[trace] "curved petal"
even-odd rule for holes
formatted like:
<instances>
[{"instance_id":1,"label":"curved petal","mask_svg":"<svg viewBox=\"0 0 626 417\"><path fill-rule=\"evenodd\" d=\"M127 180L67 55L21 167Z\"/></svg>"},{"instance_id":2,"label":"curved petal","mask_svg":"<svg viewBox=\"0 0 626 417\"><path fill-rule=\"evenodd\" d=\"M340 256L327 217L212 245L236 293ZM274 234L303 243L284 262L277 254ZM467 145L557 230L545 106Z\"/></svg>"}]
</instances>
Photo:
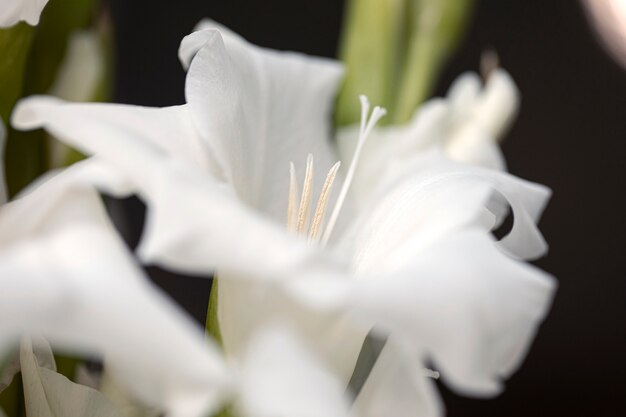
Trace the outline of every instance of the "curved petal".
<instances>
[{"instance_id":1,"label":"curved petal","mask_svg":"<svg viewBox=\"0 0 626 417\"><path fill-rule=\"evenodd\" d=\"M216 29L206 29L188 35L181 43L180 56L186 63L192 55L186 82L186 95L196 126L216 159L220 161L228 179L242 200L280 221L285 218L289 184L289 163L293 162L298 167L304 167L307 155L312 153L316 161L315 183L321 185L327 172L336 160L330 142L331 112L337 87L342 75L342 68L338 63L325 59L309 57L301 54L272 51L256 47L229 32L223 36Z\"/></svg>"},{"instance_id":2,"label":"curved petal","mask_svg":"<svg viewBox=\"0 0 626 417\"><path fill-rule=\"evenodd\" d=\"M465 72L457 77L452 83L447 91L446 98L449 103L452 118L451 123L456 124L463 123L471 114L474 104L481 93L482 82L478 74L471 72Z\"/></svg>"},{"instance_id":3,"label":"curved petal","mask_svg":"<svg viewBox=\"0 0 626 417\"><path fill-rule=\"evenodd\" d=\"M103 159L129 159L140 165L141 159L157 154L173 159L177 159L218 176L215 166L194 129L187 105L161 108L153 108L129 105L94 103L72 103L48 96L31 96L18 102L11 118L11 123L16 129L27 130L44 127L51 133L66 143L90 154L96 146Z\"/></svg>"},{"instance_id":4,"label":"curved petal","mask_svg":"<svg viewBox=\"0 0 626 417\"><path fill-rule=\"evenodd\" d=\"M85 188L89 188L93 184L101 185L103 189L114 195L123 196L128 195L131 190L130 184L105 165L92 158L74 165L62 171L50 172L35 180L12 201L0 209L0 250L38 235L44 235L57 230L67 224L90 226L108 224L107 215L94 191L85 192ZM66 204L66 200L70 200L73 204ZM89 210L79 209L88 206Z\"/></svg>"},{"instance_id":5,"label":"curved petal","mask_svg":"<svg viewBox=\"0 0 626 417\"><path fill-rule=\"evenodd\" d=\"M371 207L365 206L363 224L377 225L376 229L393 237L392 226L407 235L411 225L425 223L427 219L415 215L410 210L426 209L430 206L425 204L421 194L425 186L435 182L444 188L431 187L427 189L447 196L448 201L433 199L432 206L438 203L442 208L441 221L432 225L454 224L454 218L483 222L487 210L492 211L493 220L487 224L489 229L500 223L508 212L507 206L511 207L514 217L513 226L508 235L501 239L499 245L513 256L525 259L534 259L546 253L548 246L536 225L551 195L550 189L542 185L526 181L503 172L453 162L435 150L392 165L387 170L387 177L381 180L380 192L369 195L372 201ZM374 239L366 238L362 244L384 245L388 238L381 235ZM386 217L381 211L392 210L396 215ZM361 226L362 233L367 234L370 226ZM484 188L489 189L489 198L484 199ZM434 210L426 211L422 216L431 216ZM394 250L394 244L387 244L388 250ZM472 188L462 189L472 183Z\"/></svg>"},{"instance_id":6,"label":"curved petal","mask_svg":"<svg viewBox=\"0 0 626 417\"><path fill-rule=\"evenodd\" d=\"M447 383L463 394L485 396L497 394L501 389L501 379L507 377L518 368L527 351L539 324L544 319L551 302L556 283L551 277L535 268L511 259L497 249L494 243L484 231L476 229L456 234L420 252L404 270L380 279L357 280L351 304L357 313L367 318L379 329L384 329L399 341L405 349L431 358Z\"/></svg>"},{"instance_id":7,"label":"curved petal","mask_svg":"<svg viewBox=\"0 0 626 417\"><path fill-rule=\"evenodd\" d=\"M427 247L476 222L481 217L492 192L490 184L468 176L450 174L436 169L424 169L399 180L394 184L389 184L387 189L373 195L373 203L364 207L362 216L353 225L352 233L347 233L343 238L342 249L353 254L352 266L357 273L388 273L402 267L419 254L419 250ZM409 242L413 253L409 253L401 249Z\"/></svg>"},{"instance_id":8,"label":"curved petal","mask_svg":"<svg viewBox=\"0 0 626 417\"><path fill-rule=\"evenodd\" d=\"M0 8L0 27L4 28L12 26L21 21L25 21L29 24L33 26L37 25L39 22L40 15L49 0L4 0Z\"/></svg>"},{"instance_id":9,"label":"curved petal","mask_svg":"<svg viewBox=\"0 0 626 417\"><path fill-rule=\"evenodd\" d=\"M472 165L500 171L506 171L506 161L498 143L495 140L476 124L467 124L457 130L452 140L448 141L444 148L447 155L453 160L465 163Z\"/></svg>"},{"instance_id":10,"label":"curved petal","mask_svg":"<svg viewBox=\"0 0 626 417\"><path fill-rule=\"evenodd\" d=\"M520 99L520 94L510 74L504 70L500 69L496 69L489 75L482 94L478 96L474 111L475 122L482 128L496 139L501 137L517 115L519 109Z\"/></svg>"},{"instance_id":11,"label":"curved petal","mask_svg":"<svg viewBox=\"0 0 626 417\"><path fill-rule=\"evenodd\" d=\"M24 399L26 411L29 416L47 417L61 416L68 417L82 417L86 415L97 417L122 417L122 412L102 394L91 388L74 383L48 366L46 362L54 361L49 345L43 340L37 340L37 349L34 349L34 341L26 336L22 342L20 353L21 370L24 389ZM43 349L47 350L48 354L43 364L38 354Z\"/></svg>"}]
</instances>

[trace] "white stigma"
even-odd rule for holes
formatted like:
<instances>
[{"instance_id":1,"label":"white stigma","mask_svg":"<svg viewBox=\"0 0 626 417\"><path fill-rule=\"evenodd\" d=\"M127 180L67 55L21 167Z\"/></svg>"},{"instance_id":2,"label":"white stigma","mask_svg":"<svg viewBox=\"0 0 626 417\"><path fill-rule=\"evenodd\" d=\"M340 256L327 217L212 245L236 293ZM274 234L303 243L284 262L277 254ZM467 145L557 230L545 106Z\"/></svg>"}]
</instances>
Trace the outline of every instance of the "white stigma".
<instances>
[{"instance_id":1,"label":"white stigma","mask_svg":"<svg viewBox=\"0 0 626 417\"><path fill-rule=\"evenodd\" d=\"M317 204L309 227L311 200L312 202L314 172L313 165L313 157L310 153L307 157L305 176L300 201L298 206L298 185L294 163L290 163L290 178L287 221L287 230L303 235L308 234L309 242L319 242L325 214L335 178L341 165L340 161L334 164L329 171L323 184ZM366 96L360 97L361 107L361 117L359 135L353 158L333 211L321 239L321 243L323 246L328 242L344 203L355 173L358 161L367 138L375 125L387 113L383 108L375 106L370 116L369 111L370 105Z\"/></svg>"},{"instance_id":2,"label":"white stigma","mask_svg":"<svg viewBox=\"0 0 626 417\"><path fill-rule=\"evenodd\" d=\"M360 95L361 109L361 120L358 140L350 166L335 206L321 241L323 246L327 243L331 235L339 215L352 182L361 153L368 137L371 131L376 124L386 113L385 109L378 106L375 106L368 120L368 115L370 104L366 96Z\"/></svg>"}]
</instances>

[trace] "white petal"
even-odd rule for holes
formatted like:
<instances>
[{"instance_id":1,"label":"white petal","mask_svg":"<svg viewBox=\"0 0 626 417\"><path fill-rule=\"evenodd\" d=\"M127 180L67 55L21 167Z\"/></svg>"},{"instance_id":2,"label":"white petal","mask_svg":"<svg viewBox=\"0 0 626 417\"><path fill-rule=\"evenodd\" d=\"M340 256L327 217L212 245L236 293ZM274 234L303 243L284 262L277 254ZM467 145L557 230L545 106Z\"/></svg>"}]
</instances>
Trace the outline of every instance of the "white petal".
<instances>
[{"instance_id":1,"label":"white petal","mask_svg":"<svg viewBox=\"0 0 626 417\"><path fill-rule=\"evenodd\" d=\"M466 72L457 77L449 87L446 98L449 103L450 111L450 120L447 122L453 124L463 123L469 117L471 117L474 106L481 92L482 84L479 76L473 72Z\"/></svg>"},{"instance_id":2,"label":"white petal","mask_svg":"<svg viewBox=\"0 0 626 417\"><path fill-rule=\"evenodd\" d=\"M277 286L270 286L265 282L260 282L220 270L217 275L218 293L217 313L224 350L231 356L240 358L246 351L247 347L258 330L264 328L273 323L288 318L298 325L293 330L295 335L326 363L333 372L347 384L351 376L364 339L369 331L369 327L357 325L349 318L328 310L328 306L339 303L335 294L328 294L328 289L333 289L333 282L328 282L323 275L313 276L306 281L306 286L288 293ZM312 305L321 309L312 311L308 306ZM287 285L299 280L294 276ZM334 283L348 285L349 280ZM340 300L346 299L343 293Z\"/></svg>"},{"instance_id":3,"label":"white petal","mask_svg":"<svg viewBox=\"0 0 626 417\"><path fill-rule=\"evenodd\" d=\"M506 162L499 145L493 136L489 135L484 129L480 128L477 124L471 123L463 126L456 131L452 139L446 143L445 148L446 153L451 159L468 164L501 171L506 171Z\"/></svg>"},{"instance_id":4,"label":"white petal","mask_svg":"<svg viewBox=\"0 0 626 417\"><path fill-rule=\"evenodd\" d=\"M43 96L32 96L20 101L14 110L11 121L13 126L18 129L27 130L43 127L60 140L88 154L92 154L96 148L103 160L113 160L123 159L132 161L139 167L142 159L157 154L184 161L200 169L213 172L214 167L194 129L186 106L154 108L127 105L92 103L70 103L56 98Z\"/></svg>"},{"instance_id":5,"label":"white petal","mask_svg":"<svg viewBox=\"0 0 626 417\"><path fill-rule=\"evenodd\" d=\"M94 183L102 186L106 191L119 196L128 195L131 186L112 170L95 160L91 159L74 165L63 171L49 172L33 182L12 201L0 209L0 248L4 249L17 243L22 239L28 239L60 229L66 224L97 226L108 225L106 213L95 190L89 190L90 185ZM73 204L65 204L65 200L70 200Z\"/></svg>"},{"instance_id":6,"label":"white petal","mask_svg":"<svg viewBox=\"0 0 626 417\"><path fill-rule=\"evenodd\" d=\"M367 317L377 326L384 328L418 355L423 352L431 358L447 383L462 394L483 396L497 394L501 389L501 379L507 377L518 368L526 353L539 324L543 319L551 303L555 283L551 277L535 268L513 260L500 252L485 232L477 230L459 233L419 253L405 270L380 279L358 280L353 302L355 310Z\"/></svg>"},{"instance_id":7,"label":"white petal","mask_svg":"<svg viewBox=\"0 0 626 417\"><path fill-rule=\"evenodd\" d=\"M29 416L46 417L62 416L67 417L82 417L86 415L97 417L121 417L119 410L104 396L91 388L76 384L41 362L35 352L43 347L34 349L33 344L29 338L25 338L22 343L20 354L21 369L23 382L26 411ZM49 346L43 345L49 352L49 360L54 360ZM40 347L43 341L39 341Z\"/></svg>"},{"instance_id":8,"label":"white petal","mask_svg":"<svg viewBox=\"0 0 626 417\"><path fill-rule=\"evenodd\" d=\"M362 417L382 417L386 416L403 417L435 417L443 415L443 405L440 401L433 382L427 376L421 375L421 364L409 361L401 357L402 353L388 340L371 371L369 376L354 403L355 414Z\"/></svg>"},{"instance_id":9,"label":"white petal","mask_svg":"<svg viewBox=\"0 0 626 417\"><path fill-rule=\"evenodd\" d=\"M206 41L204 35L199 37L190 37L181 42L178 53L179 59L185 70L188 70L193 58L198 51L202 48ZM246 42L244 38L239 35L225 26L209 18L204 18L197 23L192 32L198 32L211 29L214 30L218 30L223 38L227 38L234 42Z\"/></svg>"},{"instance_id":10,"label":"white petal","mask_svg":"<svg viewBox=\"0 0 626 417\"><path fill-rule=\"evenodd\" d=\"M348 415L348 406L345 396L345 385L326 370L317 358L296 340L287 330L280 327L274 327L267 329L261 329L250 345L245 359L241 366L241 392L239 405L244 417L342 417Z\"/></svg>"},{"instance_id":11,"label":"white petal","mask_svg":"<svg viewBox=\"0 0 626 417\"><path fill-rule=\"evenodd\" d=\"M25 21L33 26L38 24L41 12L49 0L2 0L0 3L0 27L6 28L14 25L20 21Z\"/></svg>"},{"instance_id":12,"label":"white petal","mask_svg":"<svg viewBox=\"0 0 626 417\"><path fill-rule=\"evenodd\" d=\"M306 271L303 276L323 276L336 273L337 265L333 259L320 261L322 254L302 240L288 234L284 228L268 221L239 202L224 184L217 182L214 173L188 164L185 158L174 158L164 148L163 142L172 135L163 133L162 127L172 134L180 133L184 107L157 110L134 107L91 104L68 104L55 99L34 97L21 101L13 115L13 124L24 129L45 127L56 136L88 154L92 154L121 170L133 183L150 208L139 252L145 261L157 262L178 270L205 274L216 268L273 280L294 276L295 271Z\"/></svg>"},{"instance_id":13,"label":"white petal","mask_svg":"<svg viewBox=\"0 0 626 417\"><path fill-rule=\"evenodd\" d=\"M42 332L53 344L70 352L101 354L116 380L142 401L169 411L173 416L198 416L219 406L230 389L230 378L215 348L205 340L203 335L180 310L147 282L106 219L98 194L78 181L78 185L64 194L63 204L47 210L49 216L32 216L38 224L16 229L15 243L11 244L11 239L0 248L0 264L2 287L11 291L0 294L2 315L20 319L1 324L0 333L11 336L24 331ZM22 205L37 206L49 193L44 183L19 200L4 207L0 213L2 220ZM60 176L50 181L53 186L61 182ZM68 173L79 175L85 171L75 170Z\"/></svg>"},{"instance_id":14,"label":"white petal","mask_svg":"<svg viewBox=\"0 0 626 417\"><path fill-rule=\"evenodd\" d=\"M484 129L495 138L500 138L516 116L519 108L520 100L520 94L511 76L505 71L501 69L497 69L490 74L483 92L479 97L474 112L477 124Z\"/></svg>"},{"instance_id":15,"label":"white petal","mask_svg":"<svg viewBox=\"0 0 626 417\"><path fill-rule=\"evenodd\" d=\"M235 188L239 197L255 208L260 209L281 221L285 218L289 179L289 163L294 162L297 167L304 167L307 155L314 154L316 169L315 183L321 185L327 172L336 161L330 142L331 114L334 98L342 73L342 66L330 60L308 57L301 54L278 52L256 47L228 33L223 37L216 29L208 29L189 34L181 43L180 56L185 62L193 55L186 81L186 95L195 123L216 159L220 161L229 181Z\"/></svg>"},{"instance_id":16,"label":"white petal","mask_svg":"<svg viewBox=\"0 0 626 417\"><path fill-rule=\"evenodd\" d=\"M362 217L352 225L356 232L346 234L342 245L348 245L353 256L353 267L357 272L370 273L388 273L401 267L418 255L418 251L477 221L481 215L492 192L489 183L478 181L470 176L457 175L435 170L425 169L388 185L388 189L373 195L372 199L374 203L364 207ZM407 243L412 253L402 249Z\"/></svg>"},{"instance_id":17,"label":"white petal","mask_svg":"<svg viewBox=\"0 0 626 417\"><path fill-rule=\"evenodd\" d=\"M430 175L454 177L486 184L493 190L491 201L487 202L486 209L499 208L494 214L497 218L495 222L496 226L507 213L506 206L510 205L514 218L512 230L500 242L501 247L516 257L527 259L538 258L547 252L548 246L536 225L551 195L551 190L543 185L529 182L503 172L478 167L454 162L442 156L439 152L435 151L418 156L395 164L396 173L395 178L426 173Z\"/></svg>"}]
</instances>

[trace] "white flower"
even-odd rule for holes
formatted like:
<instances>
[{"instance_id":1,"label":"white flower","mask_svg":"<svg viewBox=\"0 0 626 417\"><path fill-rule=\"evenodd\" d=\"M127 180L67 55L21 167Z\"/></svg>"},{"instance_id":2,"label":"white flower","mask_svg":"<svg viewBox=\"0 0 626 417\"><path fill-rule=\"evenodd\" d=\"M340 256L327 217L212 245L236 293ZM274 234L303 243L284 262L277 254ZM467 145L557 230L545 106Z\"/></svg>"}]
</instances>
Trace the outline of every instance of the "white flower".
<instances>
[{"instance_id":1,"label":"white flower","mask_svg":"<svg viewBox=\"0 0 626 417\"><path fill-rule=\"evenodd\" d=\"M12 26L21 21L24 21L33 26L38 24L41 12L49 0L0 0L0 27L4 28Z\"/></svg>"},{"instance_id":2,"label":"white flower","mask_svg":"<svg viewBox=\"0 0 626 417\"><path fill-rule=\"evenodd\" d=\"M546 274L506 255L498 246L519 257L539 256L547 248L535 225L550 191L499 171L455 163L434 150L398 159L383 186L370 189L361 201L326 198L321 186L338 157L330 140L330 111L342 71L335 62L257 48L222 28L223 38L217 30L199 30L183 40L179 55L188 69L185 106L157 109L118 105L70 104L52 98L34 97L20 103L13 117L14 126L24 129L43 127L64 141L119 168L149 206L146 229L138 252L145 261L157 262L179 270L195 272L218 271L218 316L226 351L242 359L253 331L280 317L298 322L298 332L347 381L366 335L372 330L389 341L355 404L358 410L365 404L366 414L394 404L405 404L417 395L420 409L398 406L395 415L431 415L441 410L421 367L431 359L446 382L458 391L473 395L493 395L501 390L501 381L518 367L550 303L555 283ZM495 202L511 204L515 217L512 232L499 244L491 237L485 219L493 226L504 214L504 210L489 211ZM316 232L307 210L316 203L340 210L337 224L326 225ZM367 136L382 111L375 109L370 119L365 102L354 166ZM335 181L347 189L352 173L339 173ZM301 236L287 232L285 224L301 231ZM488 120L482 127L499 124ZM395 389L401 380L403 389Z\"/></svg>"}]
</instances>

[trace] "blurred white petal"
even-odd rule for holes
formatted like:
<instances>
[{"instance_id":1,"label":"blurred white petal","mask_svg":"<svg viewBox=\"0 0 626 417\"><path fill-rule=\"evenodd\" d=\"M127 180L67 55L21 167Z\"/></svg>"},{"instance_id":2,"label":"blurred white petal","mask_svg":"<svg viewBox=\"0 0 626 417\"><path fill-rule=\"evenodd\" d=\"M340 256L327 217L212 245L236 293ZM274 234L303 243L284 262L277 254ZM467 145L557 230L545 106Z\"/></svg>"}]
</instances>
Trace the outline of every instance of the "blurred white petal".
<instances>
[{"instance_id":1,"label":"blurred white petal","mask_svg":"<svg viewBox=\"0 0 626 417\"><path fill-rule=\"evenodd\" d=\"M329 372L324 367L307 348L298 342L291 333L280 327L273 327L260 330L248 347L247 352L240 368L241 392L238 405L243 416L250 417L343 417L348 415L348 406L343 383Z\"/></svg>"},{"instance_id":2,"label":"blurred white petal","mask_svg":"<svg viewBox=\"0 0 626 417\"><path fill-rule=\"evenodd\" d=\"M535 268L511 259L499 251L492 240L479 230L468 230L416 252L414 260L406 265L405 269L382 279L358 280L353 295L354 307L379 327L390 333L407 349L433 359L444 380L459 392L468 395L493 395L501 390L501 381L515 371L524 357L537 328L550 306L555 286L553 278Z\"/></svg>"},{"instance_id":3,"label":"blurred white petal","mask_svg":"<svg viewBox=\"0 0 626 417\"><path fill-rule=\"evenodd\" d=\"M47 349L49 354L47 360L54 362L51 350L45 341L37 340L38 345L35 349L30 338L25 337L22 342L20 352L20 360L26 411L28 416L47 417L63 416L68 417L82 417L86 415L97 417L123 417L115 405L99 392L91 388L74 383L45 364L41 362L39 356L34 353L43 349Z\"/></svg>"},{"instance_id":4,"label":"blurred white petal","mask_svg":"<svg viewBox=\"0 0 626 417\"><path fill-rule=\"evenodd\" d=\"M362 389L356 399L354 405L355 415L363 417L381 417L385 416L404 417L435 417L443 415L443 405L436 392L434 382L424 375L421 371L420 363L404 356L389 340L382 351Z\"/></svg>"},{"instance_id":5,"label":"blurred white petal","mask_svg":"<svg viewBox=\"0 0 626 417\"><path fill-rule=\"evenodd\" d=\"M38 24L41 12L49 0L2 0L0 3L0 27L4 28L12 26L21 21L25 21L29 24L33 26Z\"/></svg>"},{"instance_id":6,"label":"blurred white petal","mask_svg":"<svg viewBox=\"0 0 626 417\"><path fill-rule=\"evenodd\" d=\"M3 343L8 343L22 333L40 332L55 346L68 352L102 355L114 378L140 400L169 411L176 416L198 416L219 406L230 389L230 378L218 353L184 314L146 280L109 224L97 192L84 184L90 160L73 167L40 185L20 199L0 208L0 228L3 232L0 244L0 274L3 290L0 306L2 316L17 318L0 324ZM17 223L12 222L25 207L31 214ZM49 202L46 197L51 195L58 197Z\"/></svg>"}]
</instances>

